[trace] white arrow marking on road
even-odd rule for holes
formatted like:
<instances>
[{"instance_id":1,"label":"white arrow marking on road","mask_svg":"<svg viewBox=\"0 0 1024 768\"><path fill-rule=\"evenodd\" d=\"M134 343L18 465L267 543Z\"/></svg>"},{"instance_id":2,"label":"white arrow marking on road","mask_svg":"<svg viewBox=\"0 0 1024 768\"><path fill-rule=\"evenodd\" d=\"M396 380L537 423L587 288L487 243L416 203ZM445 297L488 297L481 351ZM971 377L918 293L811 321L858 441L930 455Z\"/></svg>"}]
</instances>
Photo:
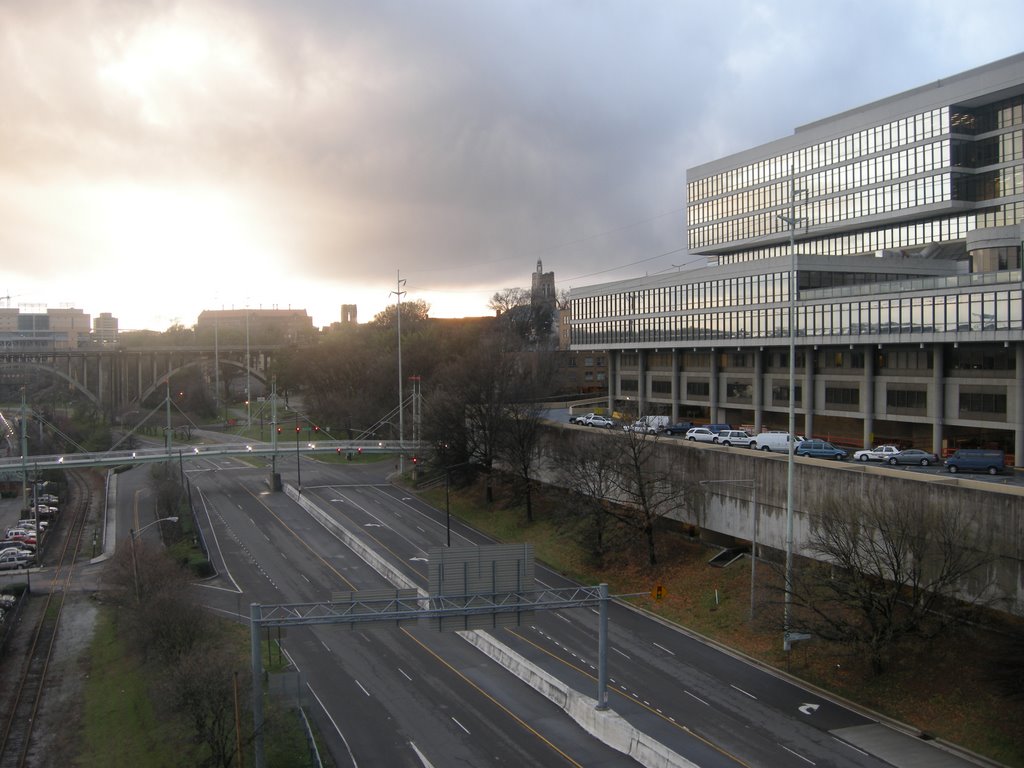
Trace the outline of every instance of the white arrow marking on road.
<instances>
[{"instance_id":1,"label":"white arrow marking on road","mask_svg":"<svg viewBox=\"0 0 1024 768\"><path fill-rule=\"evenodd\" d=\"M410 561L417 562L415 561L428 562L428 558L420 557L412 557L414 558L410 558Z\"/></svg>"},{"instance_id":2,"label":"white arrow marking on road","mask_svg":"<svg viewBox=\"0 0 1024 768\"><path fill-rule=\"evenodd\" d=\"M800 712L806 715L812 715L820 706L816 704L808 703L804 704L798 708Z\"/></svg>"},{"instance_id":3,"label":"white arrow marking on road","mask_svg":"<svg viewBox=\"0 0 1024 768\"><path fill-rule=\"evenodd\" d=\"M380 527L382 526L378 523L366 523L365 522L364 527Z\"/></svg>"}]
</instances>

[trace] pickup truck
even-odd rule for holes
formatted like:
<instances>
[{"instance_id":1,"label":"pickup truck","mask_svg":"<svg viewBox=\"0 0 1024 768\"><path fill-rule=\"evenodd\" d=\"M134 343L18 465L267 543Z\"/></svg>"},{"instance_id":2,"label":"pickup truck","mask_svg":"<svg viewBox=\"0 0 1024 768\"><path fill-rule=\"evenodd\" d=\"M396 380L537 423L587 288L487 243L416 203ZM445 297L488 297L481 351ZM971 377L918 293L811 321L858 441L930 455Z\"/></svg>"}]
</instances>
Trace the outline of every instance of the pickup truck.
<instances>
[{"instance_id":1,"label":"pickup truck","mask_svg":"<svg viewBox=\"0 0 1024 768\"><path fill-rule=\"evenodd\" d=\"M901 452L897 446L891 445L879 445L874 448L859 450L854 453L854 460L863 462L874 461L886 461Z\"/></svg>"}]
</instances>

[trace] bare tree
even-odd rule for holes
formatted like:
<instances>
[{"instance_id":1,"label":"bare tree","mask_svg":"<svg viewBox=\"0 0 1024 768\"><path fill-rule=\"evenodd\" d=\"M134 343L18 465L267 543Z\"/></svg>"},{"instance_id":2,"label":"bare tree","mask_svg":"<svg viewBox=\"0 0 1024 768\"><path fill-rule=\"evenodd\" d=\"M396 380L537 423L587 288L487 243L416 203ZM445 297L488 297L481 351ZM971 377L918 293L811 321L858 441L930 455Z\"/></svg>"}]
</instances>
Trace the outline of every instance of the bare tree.
<instances>
[{"instance_id":1,"label":"bare tree","mask_svg":"<svg viewBox=\"0 0 1024 768\"><path fill-rule=\"evenodd\" d=\"M526 306L530 304L530 293L526 289L518 287L501 289L494 294L488 302L487 306L499 315L503 315L514 309Z\"/></svg>"},{"instance_id":2,"label":"bare tree","mask_svg":"<svg viewBox=\"0 0 1024 768\"><path fill-rule=\"evenodd\" d=\"M642 535L646 545L648 565L657 565L655 540L657 524L661 519L686 506L688 499L700 492L699 488L688 488L682 477L675 471L665 457L659 457L657 450L658 436L626 430L620 440L621 451L613 479L614 493L623 503L608 507L608 513Z\"/></svg>"},{"instance_id":3,"label":"bare tree","mask_svg":"<svg viewBox=\"0 0 1024 768\"><path fill-rule=\"evenodd\" d=\"M958 619L968 604L958 600L960 585L991 561L990 551L969 512L933 504L924 494L875 494L857 499L829 497L823 501L806 546L817 557L806 562L794 573L788 589L803 628L829 640L851 645L866 655L876 675L885 670L891 648L901 639L911 637L932 638Z\"/></svg>"},{"instance_id":4,"label":"bare tree","mask_svg":"<svg viewBox=\"0 0 1024 768\"><path fill-rule=\"evenodd\" d=\"M593 562L598 566L602 566L609 547L609 528L613 518L608 508L614 503L612 496L617 487L616 481L621 449L619 435L602 434L581 434L564 443L556 458L560 484L569 490L573 500L562 519L568 521L570 525L579 525Z\"/></svg>"}]
</instances>

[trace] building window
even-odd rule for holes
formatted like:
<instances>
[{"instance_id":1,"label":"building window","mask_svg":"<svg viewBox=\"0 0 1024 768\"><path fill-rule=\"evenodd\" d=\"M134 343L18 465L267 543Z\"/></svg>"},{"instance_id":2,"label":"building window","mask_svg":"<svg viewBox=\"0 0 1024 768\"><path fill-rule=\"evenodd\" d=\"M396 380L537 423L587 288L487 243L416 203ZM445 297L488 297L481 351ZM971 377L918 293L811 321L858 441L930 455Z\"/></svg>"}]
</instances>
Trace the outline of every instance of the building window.
<instances>
[{"instance_id":1,"label":"building window","mask_svg":"<svg viewBox=\"0 0 1024 768\"><path fill-rule=\"evenodd\" d=\"M777 385L772 387L772 401L773 405L787 405L789 402L789 385ZM798 404L802 401L802 385L795 385L793 398L795 403Z\"/></svg>"},{"instance_id":2,"label":"building window","mask_svg":"<svg viewBox=\"0 0 1024 768\"><path fill-rule=\"evenodd\" d=\"M726 383L726 397L729 402L738 403L750 403L752 400L752 393L753 387L749 382L743 381L737 381Z\"/></svg>"},{"instance_id":3,"label":"building window","mask_svg":"<svg viewBox=\"0 0 1024 768\"><path fill-rule=\"evenodd\" d=\"M624 393L636 393L638 390L638 380L634 378L621 378L621 391Z\"/></svg>"},{"instance_id":4,"label":"building window","mask_svg":"<svg viewBox=\"0 0 1024 768\"><path fill-rule=\"evenodd\" d=\"M886 401L888 410L925 411L927 407L927 392L923 390L906 390L888 389L886 395Z\"/></svg>"},{"instance_id":5,"label":"building window","mask_svg":"<svg viewBox=\"0 0 1024 768\"><path fill-rule=\"evenodd\" d=\"M959 411L961 415L972 413L979 414L988 414L1005 416L1006 412L1007 400L1005 393L961 392L959 396Z\"/></svg>"},{"instance_id":6,"label":"building window","mask_svg":"<svg viewBox=\"0 0 1024 768\"><path fill-rule=\"evenodd\" d=\"M834 406L842 408L849 408L859 406L859 396L860 392L859 388L841 387L825 387L825 402L826 406Z\"/></svg>"},{"instance_id":7,"label":"building window","mask_svg":"<svg viewBox=\"0 0 1024 768\"><path fill-rule=\"evenodd\" d=\"M686 392L688 397L708 398L710 394L710 384L706 381L688 381L686 385Z\"/></svg>"},{"instance_id":8,"label":"building window","mask_svg":"<svg viewBox=\"0 0 1024 768\"><path fill-rule=\"evenodd\" d=\"M651 383L651 389L652 393L656 394L671 395L671 381L655 379Z\"/></svg>"}]
</instances>

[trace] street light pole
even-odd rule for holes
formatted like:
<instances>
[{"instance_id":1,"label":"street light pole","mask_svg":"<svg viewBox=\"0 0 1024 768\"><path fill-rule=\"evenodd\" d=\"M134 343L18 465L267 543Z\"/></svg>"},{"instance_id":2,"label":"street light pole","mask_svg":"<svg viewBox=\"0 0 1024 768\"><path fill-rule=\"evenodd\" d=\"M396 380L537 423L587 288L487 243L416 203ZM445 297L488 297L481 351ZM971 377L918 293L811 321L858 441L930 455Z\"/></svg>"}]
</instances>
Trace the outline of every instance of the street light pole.
<instances>
[{"instance_id":1,"label":"street light pole","mask_svg":"<svg viewBox=\"0 0 1024 768\"><path fill-rule=\"evenodd\" d=\"M297 420L295 429L296 437L295 447L296 451L297 475L297 489L299 494L301 494L301 467L299 449L300 426L299 425Z\"/></svg>"},{"instance_id":2,"label":"street light pole","mask_svg":"<svg viewBox=\"0 0 1024 768\"><path fill-rule=\"evenodd\" d=\"M786 536L786 549L784 595L784 628L783 649L787 654L791 649L792 580L794 537L794 464L795 442L795 365L796 315L795 304L798 285L796 263L795 235L797 226L801 219L796 216L796 198L806 190L796 190L794 173L791 165L790 170L790 205L789 216L778 216L789 228L789 243L790 257L788 289L789 362L788 444L787 461Z\"/></svg>"},{"instance_id":3,"label":"street light pole","mask_svg":"<svg viewBox=\"0 0 1024 768\"><path fill-rule=\"evenodd\" d=\"M137 530L130 529L130 536L134 589L137 603L140 598L137 559L135 543L136 539L143 531L152 526L164 522L176 522L180 519L176 516L172 516L164 518L159 518Z\"/></svg>"}]
</instances>

